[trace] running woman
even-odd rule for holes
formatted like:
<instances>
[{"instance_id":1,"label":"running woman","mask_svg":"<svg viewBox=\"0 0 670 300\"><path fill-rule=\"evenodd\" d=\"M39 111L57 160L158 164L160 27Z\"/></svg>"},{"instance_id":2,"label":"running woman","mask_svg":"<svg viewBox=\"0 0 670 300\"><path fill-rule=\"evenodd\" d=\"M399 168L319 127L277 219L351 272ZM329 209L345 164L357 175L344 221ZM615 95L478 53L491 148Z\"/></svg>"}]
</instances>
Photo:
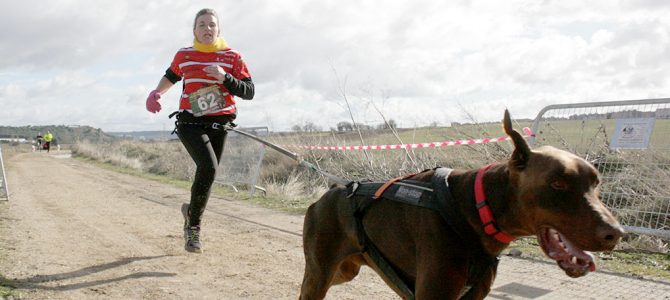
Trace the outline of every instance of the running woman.
<instances>
[{"instance_id":1,"label":"running woman","mask_svg":"<svg viewBox=\"0 0 670 300\"><path fill-rule=\"evenodd\" d=\"M209 198L212 185L216 178L223 151L227 133L220 126L231 122L236 118L237 108L234 96L250 101L254 96L254 85L249 71L239 52L231 49L220 35L219 17L214 10L206 8L201 10L196 14L193 27L194 40L193 45L179 50L155 89L151 91L146 101L146 109L152 113L158 113L161 109L160 99L174 84L183 79L183 85L176 125L177 135L197 166L191 190L190 203L182 206L184 218L185 249L190 252L202 253L202 243L200 237L201 219Z\"/></svg>"}]
</instances>

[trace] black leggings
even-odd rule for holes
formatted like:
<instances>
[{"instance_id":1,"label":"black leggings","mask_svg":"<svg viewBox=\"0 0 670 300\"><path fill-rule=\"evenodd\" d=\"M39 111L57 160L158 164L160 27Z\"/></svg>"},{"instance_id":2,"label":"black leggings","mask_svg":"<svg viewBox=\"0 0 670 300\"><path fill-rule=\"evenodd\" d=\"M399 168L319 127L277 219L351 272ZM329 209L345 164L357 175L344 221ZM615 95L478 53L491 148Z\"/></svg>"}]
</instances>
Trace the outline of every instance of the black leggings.
<instances>
[{"instance_id":1,"label":"black leggings","mask_svg":"<svg viewBox=\"0 0 670 300\"><path fill-rule=\"evenodd\" d=\"M230 119L225 117L206 117L196 118L187 113L181 113L179 120L179 124L177 127L177 134L182 143L196 164L196 171L191 191L191 196L189 210L189 226L199 226L201 221L201 217L206 207L211 190L211 187L217 175L218 167L221 160L227 134L227 131L219 129L214 129L209 126L197 125L188 123L197 123L210 124L214 122L222 124L226 123Z\"/></svg>"}]
</instances>

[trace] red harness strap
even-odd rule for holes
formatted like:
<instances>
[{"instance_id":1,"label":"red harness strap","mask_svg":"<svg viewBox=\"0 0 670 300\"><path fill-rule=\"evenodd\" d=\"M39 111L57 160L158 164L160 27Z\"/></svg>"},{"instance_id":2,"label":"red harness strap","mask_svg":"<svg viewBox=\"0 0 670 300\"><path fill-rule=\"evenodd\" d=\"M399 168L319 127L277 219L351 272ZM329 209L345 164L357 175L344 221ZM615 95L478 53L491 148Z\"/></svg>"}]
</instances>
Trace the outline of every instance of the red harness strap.
<instances>
[{"instance_id":1,"label":"red harness strap","mask_svg":"<svg viewBox=\"0 0 670 300\"><path fill-rule=\"evenodd\" d=\"M483 174L492 167L492 163L480 169L477 173L474 186L476 205L484 231L487 235L492 236L501 243L508 244L516 238L510 236L499 230L497 226L491 210L486 201L483 182Z\"/></svg>"},{"instance_id":2,"label":"red harness strap","mask_svg":"<svg viewBox=\"0 0 670 300\"><path fill-rule=\"evenodd\" d=\"M409 174L397 177L390 180L385 183L377 189L372 198L377 199L381 197L386 189L391 186L391 185L397 181L406 179L415 175L416 175L416 173L412 173L410 174Z\"/></svg>"}]
</instances>

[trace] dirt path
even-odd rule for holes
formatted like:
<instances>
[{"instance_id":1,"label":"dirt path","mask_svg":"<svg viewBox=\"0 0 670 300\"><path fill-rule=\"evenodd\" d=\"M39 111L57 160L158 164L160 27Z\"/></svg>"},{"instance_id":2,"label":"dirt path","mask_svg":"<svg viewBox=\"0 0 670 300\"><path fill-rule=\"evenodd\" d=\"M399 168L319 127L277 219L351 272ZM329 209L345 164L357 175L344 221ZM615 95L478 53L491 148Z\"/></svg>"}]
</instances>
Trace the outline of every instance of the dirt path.
<instances>
[{"instance_id":1,"label":"dirt path","mask_svg":"<svg viewBox=\"0 0 670 300\"><path fill-rule=\"evenodd\" d=\"M15 295L29 299L297 299L304 264L301 243L302 215L285 214L219 198L211 199L203 223L204 254L193 254L183 251L181 204L187 200L189 191L105 170L70 158L65 153L21 153L6 161L11 197L10 202L0 202L0 251L3 255L0 265L1 274L16 288ZM334 287L329 293L329 299L399 299L370 269L364 268L360 276L350 284Z\"/></svg>"},{"instance_id":2,"label":"dirt path","mask_svg":"<svg viewBox=\"0 0 670 300\"><path fill-rule=\"evenodd\" d=\"M59 153L42 153L18 154L6 160L11 197L9 202L0 201L0 275L6 277L3 281L17 288L13 293L23 299L297 299L304 265L301 243L302 215L293 215L260 208L244 203L215 198L210 200L203 224L205 254L193 254L183 251L181 205L188 197L188 191L159 183L101 169ZM608 272L597 272L578 279L569 278L554 264L502 256L498 276L488 299L657 299L670 300L670 281L637 278ZM362 268L359 276L352 282L331 288L327 299L400 299L368 268Z\"/></svg>"}]
</instances>

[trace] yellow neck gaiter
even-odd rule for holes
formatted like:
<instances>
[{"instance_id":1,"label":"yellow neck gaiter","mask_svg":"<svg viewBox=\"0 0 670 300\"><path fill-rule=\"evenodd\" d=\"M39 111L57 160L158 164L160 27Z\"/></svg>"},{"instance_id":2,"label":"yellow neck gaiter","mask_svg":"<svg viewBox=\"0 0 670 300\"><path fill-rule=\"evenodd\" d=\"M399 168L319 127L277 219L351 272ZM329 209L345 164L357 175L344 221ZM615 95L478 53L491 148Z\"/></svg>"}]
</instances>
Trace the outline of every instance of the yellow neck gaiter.
<instances>
[{"instance_id":1,"label":"yellow neck gaiter","mask_svg":"<svg viewBox=\"0 0 670 300\"><path fill-rule=\"evenodd\" d=\"M194 46L193 46L197 51L204 52L214 52L222 50L229 48L226 42L222 37L218 37L216 41L212 44L205 44L198 42L196 38L194 38L193 42Z\"/></svg>"}]
</instances>

